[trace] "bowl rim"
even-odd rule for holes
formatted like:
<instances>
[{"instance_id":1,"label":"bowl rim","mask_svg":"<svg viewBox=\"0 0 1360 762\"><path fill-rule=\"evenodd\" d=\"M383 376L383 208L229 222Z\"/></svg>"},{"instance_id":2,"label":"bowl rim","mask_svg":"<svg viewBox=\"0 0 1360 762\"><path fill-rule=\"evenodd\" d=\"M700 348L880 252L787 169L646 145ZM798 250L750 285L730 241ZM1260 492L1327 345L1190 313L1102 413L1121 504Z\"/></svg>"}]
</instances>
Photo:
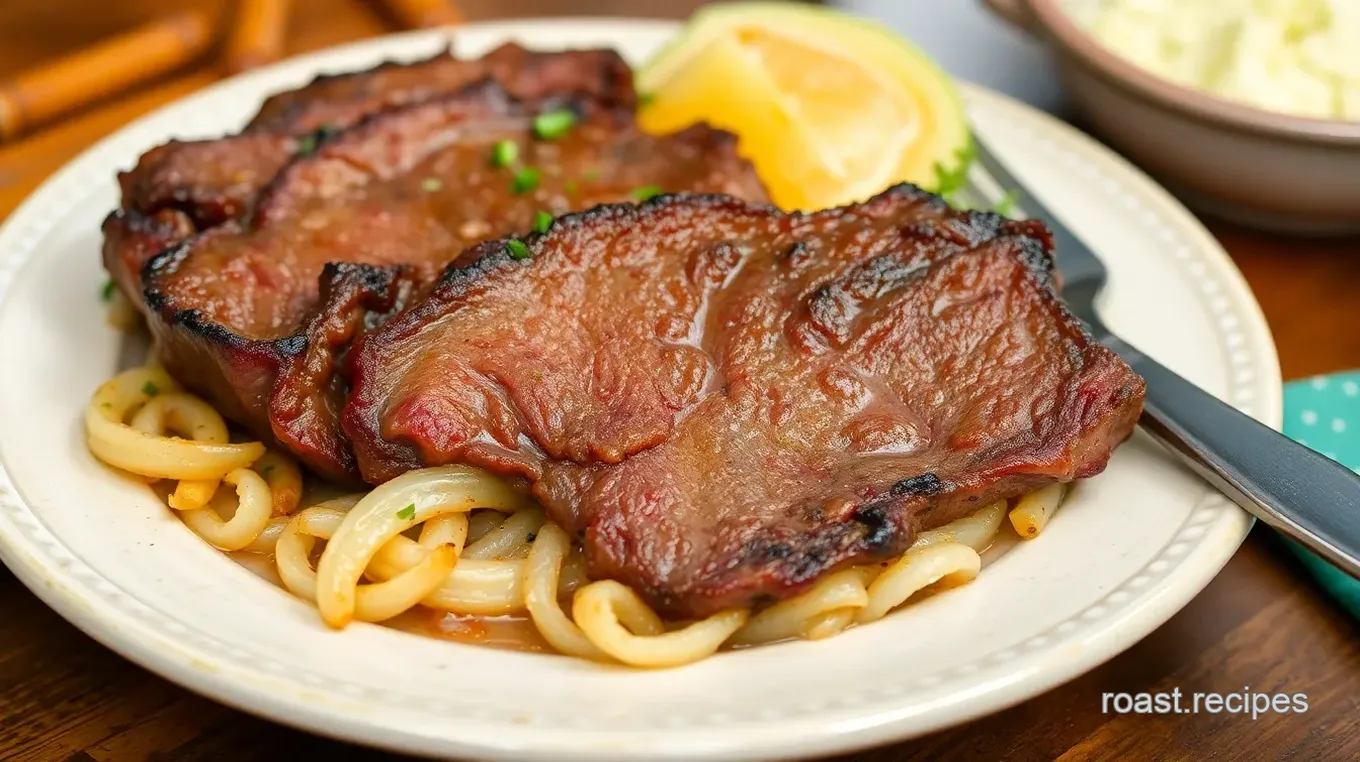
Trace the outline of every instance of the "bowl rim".
<instances>
[{"instance_id":1,"label":"bowl rim","mask_svg":"<svg viewBox=\"0 0 1360 762\"><path fill-rule=\"evenodd\" d=\"M1213 125L1229 127L1240 131L1312 144L1322 143L1360 147L1360 121L1306 117L1270 111L1223 98L1214 94L1173 83L1125 59L1107 48L1076 21L1065 7L1067 0L1023 0L1036 27L1102 78L1143 98Z\"/></svg>"}]
</instances>

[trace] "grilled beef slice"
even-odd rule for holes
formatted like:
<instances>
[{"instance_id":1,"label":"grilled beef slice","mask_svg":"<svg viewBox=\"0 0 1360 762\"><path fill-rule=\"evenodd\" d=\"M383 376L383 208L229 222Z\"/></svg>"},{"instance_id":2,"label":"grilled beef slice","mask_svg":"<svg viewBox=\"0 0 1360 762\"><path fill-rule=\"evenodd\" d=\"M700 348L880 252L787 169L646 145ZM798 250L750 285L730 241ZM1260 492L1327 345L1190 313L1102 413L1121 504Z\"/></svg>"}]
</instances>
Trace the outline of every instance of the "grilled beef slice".
<instances>
[{"instance_id":1,"label":"grilled beef slice","mask_svg":"<svg viewBox=\"0 0 1360 762\"><path fill-rule=\"evenodd\" d=\"M306 86L269 97L247 127L247 132L262 130L301 134L329 125L345 126L368 114L453 93L470 83L492 78L518 99L533 100L555 95L569 94L591 100L606 108L634 109L637 101L631 67L612 49L592 49L544 52L529 50L515 43L507 43L476 59L459 59L445 52L425 60L408 63L387 62L367 71L319 76Z\"/></svg>"},{"instance_id":2,"label":"grilled beef slice","mask_svg":"<svg viewBox=\"0 0 1360 762\"><path fill-rule=\"evenodd\" d=\"M318 472L339 479L355 477L354 460L337 421L346 388L335 364L355 335L400 306L411 291L430 281L467 246L490 237L529 231L540 212L555 215L625 199L645 188L728 193L763 202L765 193L749 164L736 155L733 135L701 126L659 138L639 132L629 113L576 102L582 121L559 139L540 139L531 124L536 113L487 84L484 89L386 111L293 160L259 196L248 220L224 222L149 260L142 275L151 328L167 369L233 419L291 451ZM514 166L494 166L493 147L505 140L515 143L519 159ZM538 184L529 188L529 167Z\"/></svg>"},{"instance_id":3,"label":"grilled beef slice","mask_svg":"<svg viewBox=\"0 0 1360 762\"><path fill-rule=\"evenodd\" d=\"M637 102L629 67L613 50L530 51L510 42L477 59L459 59L446 54L408 64L386 63L368 71L320 77L304 87L270 96L244 133L211 140L173 141L146 152L132 170L119 174L123 205L105 220L104 264L123 291L140 304L139 271L147 258L182 240L193 230L204 230L240 217L252 208L261 189L299 153L307 153L333 135L389 108L447 96L484 81L495 82L516 99L533 102L562 98L582 98L607 109L633 110Z\"/></svg>"},{"instance_id":4,"label":"grilled beef slice","mask_svg":"<svg viewBox=\"0 0 1360 762\"><path fill-rule=\"evenodd\" d=\"M797 594L830 569L899 555L919 531L948 523L992 501L1101 472L1112 449L1129 435L1140 412L1145 383L1114 354L1093 340L1054 294L1050 236L1040 224L957 210L912 186L898 186L861 205L800 215L717 196L671 196L634 206L608 206L558 219L547 233L526 239L532 258L514 259L503 241L484 242L446 270L430 295L360 339L349 355L352 389L343 419L366 479L375 484L417 467L455 463L479 465L525 486L584 544L592 576L621 580L669 616L700 617L733 606L758 605Z\"/></svg>"}]
</instances>

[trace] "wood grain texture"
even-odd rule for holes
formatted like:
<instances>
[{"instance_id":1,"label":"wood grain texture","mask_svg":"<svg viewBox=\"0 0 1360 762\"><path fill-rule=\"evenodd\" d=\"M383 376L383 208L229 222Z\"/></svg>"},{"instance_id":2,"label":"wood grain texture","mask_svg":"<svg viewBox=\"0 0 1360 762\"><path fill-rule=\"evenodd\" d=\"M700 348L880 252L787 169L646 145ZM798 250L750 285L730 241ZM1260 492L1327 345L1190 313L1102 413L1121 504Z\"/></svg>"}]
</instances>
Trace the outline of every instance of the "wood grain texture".
<instances>
[{"instance_id":1,"label":"wood grain texture","mask_svg":"<svg viewBox=\"0 0 1360 762\"><path fill-rule=\"evenodd\" d=\"M837 762L894 762L946 760L1163 760L1360 759L1360 631L1315 585L1275 536L1259 526L1212 584L1169 622L1130 650L1080 678L1000 714L908 743L838 758ZM47 609L8 572L0 568L0 760L98 762L149 760L254 762L279 759L392 760L396 757L314 737L228 709L169 684L101 647ZM1232 254L1260 298L1279 345L1284 374L1290 378L1360 366L1360 332L1348 331L1360 309L1360 240L1318 241L1280 238L1213 223L1212 229ZM0 218L11 212L43 179L94 141L151 109L215 81L218 67L207 60L200 66L139 88L13 144L0 146ZM0 78L144 23L171 5L157 0L5 0L0 3ZM1307 692L1310 706L1307 714L1264 715L1254 721L1241 715L1200 713L1160 716L1108 716L1101 713L1101 693L1108 691L1241 691L1245 685L1257 691ZM390 31L378 7L358 0L295 0L289 22L288 55ZM566 13L682 16L699 4L693 0L460 0L467 20ZM229 3L190 0L175 7L199 8L219 20Z\"/></svg>"}]
</instances>

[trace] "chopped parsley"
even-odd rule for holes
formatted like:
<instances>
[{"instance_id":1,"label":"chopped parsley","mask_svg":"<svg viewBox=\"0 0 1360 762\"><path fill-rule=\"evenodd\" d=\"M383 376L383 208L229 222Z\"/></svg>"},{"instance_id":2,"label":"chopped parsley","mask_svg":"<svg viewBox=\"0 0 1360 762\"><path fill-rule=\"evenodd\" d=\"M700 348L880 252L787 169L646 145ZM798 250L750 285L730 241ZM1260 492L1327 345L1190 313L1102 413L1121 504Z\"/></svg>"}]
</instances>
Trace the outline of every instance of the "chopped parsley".
<instances>
[{"instance_id":1,"label":"chopped parsley","mask_svg":"<svg viewBox=\"0 0 1360 762\"><path fill-rule=\"evenodd\" d=\"M405 520L410 520L414 518L416 509L414 502L396 512L396 517Z\"/></svg>"},{"instance_id":2,"label":"chopped parsley","mask_svg":"<svg viewBox=\"0 0 1360 762\"><path fill-rule=\"evenodd\" d=\"M564 183L564 189L567 194L573 195L577 193L578 188L578 184L574 181L569 180Z\"/></svg>"},{"instance_id":3,"label":"chopped parsley","mask_svg":"<svg viewBox=\"0 0 1360 762\"><path fill-rule=\"evenodd\" d=\"M261 474L267 476L275 469L275 465L269 464L264 466L261 470Z\"/></svg>"},{"instance_id":4,"label":"chopped parsley","mask_svg":"<svg viewBox=\"0 0 1360 762\"><path fill-rule=\"evenodd\" d=\"M1019 199L1019 191L1013 189L1006 192L993 208L994 213L1004 216L1009 217L1016 211L1016 206Z\"/></svg>"},{"instance_id":5,"label":"chopped parsley","mask_svg":"<svg viewBox=\"0 0 1360 762\"><path fill-rule=\"evenodd\" d=\"M637 98L638 106L645 106L649 105L655 101L657 96L655 92L639 92Z\"/></svg>"},{"instance_id":6,"label":"chopped parsley","mask_svg":"<svg viewBox=\"0 0 1360 762\"><path fill-rule=\"evenodd\" d=\"M501 140L494 145L491 151L490 160L493 166L500 167L508 167L515 163L518 157L518 146L513 140Z\"/></svg>"},{"instance_id":7,"label":"chopped parsley","mask_svg":"<svg viewBox=\"0 0 1360 762\"><path fill-rule=\"evenodd\" d=\"M339 133L341 129L338 125L331 123L325 123L312 132L298 139L296 155L301 156L308 156L315 152L320 145Z\"/></svg>"},{"instance_id":8,"label":"chopped parsley","mask_svg":"<svg viewBox=\"0 0 1360 762\"><path fill-rule=\"evenodd\" d=\"M593 168L582 173L582 179L589 182L592 182L600 178L600 170Z\"/></svg>"},{"instance_id":9,"label":"chopped parsley","mask_svg":"<svg viewBox=\"0 0 1360 762\"><path fill-rule=\"evenodd\" d=\"M101 403L101 408L108 409L112 409L114 405L110 402L103 402L105 403Z\"/></svg>"},{"instance_id":10,"label":"chopped parsley","mask_svg":"<svg viewBox=\"0 0 1360 762\"><path fill-rule=\"evenodd\" d=\"M648 185L634 189L630 194L634 199L640 202L644 202L664 193L658 185Z\"/></svg>"},{"instance_id":11,"label":"chopped parsley","mask_svg":"<svg viewBox=\"0 0 1360 762\"><path fill-rule=\"evenodd\" d=\"M974 156L974 149L971 140L966 146L955 152L956 162L954 168L946 168L943 163L937 162L934 166L936 181L935 193L939 195L952 204L956 204L956 194L967 185L968 171Z\"/></svg>"},{"instance_id":12,"label":"chopped parsley","mask_svg":"<svg viewBox=\"0 0 1360 762\"><path fill-rule=\"evenodd\" d=\"M526 542L533 543L536 539L538 533L530 532L526 537Z\"/></svg>"},{"instance_id":13,"label":"chopped parsley","mask_svg":"<svg viewBox=\"0 0 1360 762\"><path fill-rule=\"evenodd\" d=\"M112 280L106 280L101 289L100 296L102 301L107 302L113 298L116 286Z\"/></svg>"},{"instance_id":14,"label":"chopped parsley","mask_svg":"<svg viewBox=\"0 0 1360 762\"><path fill-rule=\"evenodd\" d=\"M505 244L508 255L513 259L518 260L526 259L531 257L532 253L528 246L523 242L517 239L508 239Z\"/></svg>"},{"instance_id":15,"label":"chopped parsley","mask_svg":"<svg viewBox=\"0 0 1360 762\"><path fill-rule=\"evenodd\" d=\"M562 108L540 114L534 117L532 126L535 134L539 139L550 140L560 138L569 132L575 124L577 120L576 114L569 109Z\"/></svg>"},{"instance_id":16,"label":"chopped parsley","mask_svg":"<svg viewBox=\"0 0 1360 762\"><path fill-rule=\"evenodd\" d=\"M151 381L146 381L141 390L143 394L152 397L157 396L160 392L159 387Z\"/></svg>"},{"instance_id":17,"label":"chopped parsley","mask_svg":"<svg viewBox=\"0 0 1360 762\"><path fill-rule=\"evenodd\" d=\"M438 191L444 186L440 179L434 177L424 178L421 184L421 189L427 193L433 193Z\"/></svg>"},{"instance_id":18,"label":"chopped parsley","mask_svg":"<svg viewBox=\"0 0 1360 762\"><path fill-rule=\"evenodd\" d=\"M511 185L512 191L517 194L522 194L530 192L534 190L538 187L541 175L539 171L530 167L524 167L515 172Z\"/></svg>"},{"instance_id":19,"label":"chopped parsley","mask_svg":"<svg viewBox=\"0 0 1360 762\"><path fill-rule=\"evenodd\" d=\"M534 232L541 234L546 233L552 224L554 219L551 214L542 210L536 211L533 227Z\"/></svg>"},{"instance_id":20,"label":"chopped parsley","mask_svg":"<svg viewBox=\"0 0 1360 762\"><path fill-rule=\"evenodd\" d=\"M308 156L315 152L318 145L318 137L314 134L308 134L298 139L295 155L300 156Z\"/></svg>"}]
</instances>

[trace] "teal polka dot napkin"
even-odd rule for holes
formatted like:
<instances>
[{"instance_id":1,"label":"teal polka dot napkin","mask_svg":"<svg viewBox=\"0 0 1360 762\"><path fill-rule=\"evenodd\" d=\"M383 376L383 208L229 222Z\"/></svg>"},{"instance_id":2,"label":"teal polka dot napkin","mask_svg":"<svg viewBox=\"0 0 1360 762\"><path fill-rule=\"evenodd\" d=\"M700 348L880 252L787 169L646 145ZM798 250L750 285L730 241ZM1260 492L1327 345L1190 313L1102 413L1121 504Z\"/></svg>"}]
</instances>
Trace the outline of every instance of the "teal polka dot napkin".
<instances>
[{"instance_id":1,"label":"teal polka dot napkin","mask_svg":"<svg viewBox=\"0 0 1360 762\"><path fill-rule=\"evenodd\" d=\"M1284 390L1284 433L1295 440L1352 469L1360 470L1360 370L1287 383ZM1340 602L1353 616L1360 618L1360 582L1354 579L1292 541L1286 541L1324 588Z\"/></svg>"}]
</instances>

